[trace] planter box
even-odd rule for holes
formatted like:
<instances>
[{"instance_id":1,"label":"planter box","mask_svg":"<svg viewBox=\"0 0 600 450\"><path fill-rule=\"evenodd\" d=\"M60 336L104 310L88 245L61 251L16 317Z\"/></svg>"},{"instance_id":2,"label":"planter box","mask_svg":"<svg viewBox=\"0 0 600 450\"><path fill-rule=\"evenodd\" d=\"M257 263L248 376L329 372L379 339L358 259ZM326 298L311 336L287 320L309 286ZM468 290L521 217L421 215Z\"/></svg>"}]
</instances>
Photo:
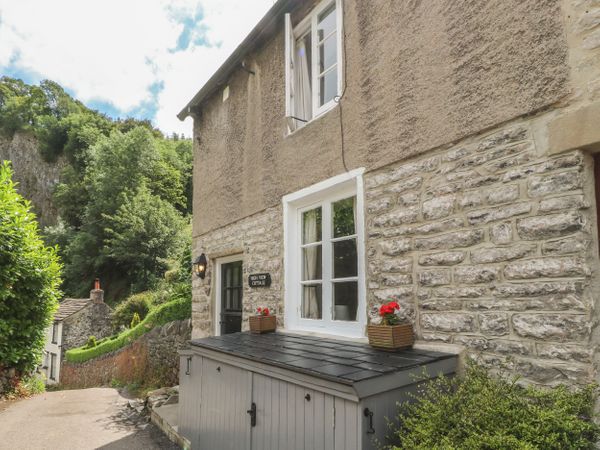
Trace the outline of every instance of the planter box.
<instances>
[{"instance_id":1,"label":"planter box","mask_svg":"<svg viewBox=\"0 0 600 450\"><path fill-rule=\"evenodd\" d=\"M276 315L270 315L268 316L249 316L249 324L251 333L261 333L274 332L276 329Z\"/></svg>"},{"instance_id":2,"label":"planter box","mask_svg":"<svg viewBox=\"0 0 600 450\"><path fill-rule=\"evenodd\" d=\"M409 348L414 344L414 334L412 324L399 324L390 326L386 325L368 325L367 330L369 344L373 347L384 350L393 351Z\"/></svg>"}]
</instances>

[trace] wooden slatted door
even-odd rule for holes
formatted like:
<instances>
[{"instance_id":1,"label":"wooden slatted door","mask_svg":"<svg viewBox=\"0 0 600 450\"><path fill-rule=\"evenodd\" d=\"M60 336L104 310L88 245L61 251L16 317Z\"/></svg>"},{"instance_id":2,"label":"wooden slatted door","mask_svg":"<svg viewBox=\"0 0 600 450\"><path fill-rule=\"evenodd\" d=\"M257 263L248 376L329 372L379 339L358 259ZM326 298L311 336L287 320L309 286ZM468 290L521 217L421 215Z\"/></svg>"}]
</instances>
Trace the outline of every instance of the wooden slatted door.
<instances>
[{"instance_id":1,"label":"wooden slatted door","mask_svg":"<svg viewBox=\"0 0 600 450\"><path fill-rule=\"evenodd\" d=\"M333 396L284 381L258 374L253 372L252 385L252 400L256 407L257 414L256 423L251 432L252 450L276 450L280 449L293 450L354 450L358 448L356 424L352 424L352 429L347 431L350 435L346 437L344 427L348 424L344 415L337 431L334 424L335 418L334 404L336 400ZM339 438L340 446L334 442L336 434L341 434L345 437Z\"/></svg>"},{"instance_id":2,"label":"wooden slatted door","mask_svg":"<svg viewBox=\"0 0 600 450\"><path fill-rule=\"evenodd\" d=\"M250 416L247 412L251 405L252 373L246 370L206 358L202 358L201 408L200 417L199 446L195 447L192 443L192 448L205 449L234 450L250 450L251 427Z\"/></svg>"}]
</instances>

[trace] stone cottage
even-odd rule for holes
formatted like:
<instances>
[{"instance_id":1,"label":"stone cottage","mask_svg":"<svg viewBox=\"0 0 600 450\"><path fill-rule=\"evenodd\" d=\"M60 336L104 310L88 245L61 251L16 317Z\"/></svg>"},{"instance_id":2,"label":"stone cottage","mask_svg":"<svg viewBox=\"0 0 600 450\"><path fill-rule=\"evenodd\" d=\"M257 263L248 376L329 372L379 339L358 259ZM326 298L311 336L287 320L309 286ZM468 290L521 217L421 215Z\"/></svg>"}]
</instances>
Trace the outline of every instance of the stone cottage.
<instances>
[{"instance_id":1,"label":"stone cottage","mask_svg":"<svg viewBox=\"0 0 600 450\"><path fill-rule=\"evenodd\" d=\"M109 336L112 330L111 319L112 310L104 301L104 292L96 280L96 286L90 293L90 299L65 299L60 302L59 309L55 314L52 325L46 331L46 343L43 357L42 370L45 374L47 384L56 384L60 382L60 369L66 353L70 349L83 346L91 335L99 339Z\"/></svg>"},{"instance_id":2,"label":"stone cottage","mask_svg":"<svg viewBox=\"0 0 600 450\"><path fill-rule=\"evenodd\" d=\"M207 256L206 277L193 280L193 336L197 338L247 329L247 317L260 305L276 310L281 330L364 340L366 323L377 320L376 307L387 299L395 298L414 327L418 344L427 343L461 352L492 368L503 367L536 384L583 383L598 379L598 231L597 206L600 181L596 152L600 151L600 4L595 0L413 1L376 2L353 0L279 0L178 116L194 118L194 196L193 257ZM248 275L269 273L271 285L250 288Z\"/></svg>"}]
</instances>

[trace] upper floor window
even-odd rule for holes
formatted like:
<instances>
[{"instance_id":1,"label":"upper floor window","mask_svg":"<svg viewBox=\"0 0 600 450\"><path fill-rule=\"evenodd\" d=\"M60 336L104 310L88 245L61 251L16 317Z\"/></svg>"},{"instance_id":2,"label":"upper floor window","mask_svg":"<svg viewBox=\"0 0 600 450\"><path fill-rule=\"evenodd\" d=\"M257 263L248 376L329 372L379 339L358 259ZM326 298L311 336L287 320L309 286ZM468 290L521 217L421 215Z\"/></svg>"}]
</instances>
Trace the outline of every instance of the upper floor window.
<instances>
[{"instance_id":1,"label":"upper floor window","mask_svg":"<svg viewBox=\"0 0 600 450\"><path fill-rule=\"evenodd\" d=\"M336 177L294 194L284 197L284 219L286 224L285 273L286 294L285 298L286 328L292 329L316 331L353 337L363 337L366 320L366 308L364 282L364 244L361 170Z\"/></svg>"},{"instance_id":2,"label":"upper floor window","mask_svg":"<svg viewBox=\"0 0 600 450\"><path fill-rule=\"evenodd\" d=\"M342 40L341 25L342 17L341 0L324 0L304 19L293 29L290 14L285 15L286 46L285 50L286 74L286 117L290 131L294 131L334 106L336 97L342 92L342 65L341 56Z\"/></svg>"}]
</instances>

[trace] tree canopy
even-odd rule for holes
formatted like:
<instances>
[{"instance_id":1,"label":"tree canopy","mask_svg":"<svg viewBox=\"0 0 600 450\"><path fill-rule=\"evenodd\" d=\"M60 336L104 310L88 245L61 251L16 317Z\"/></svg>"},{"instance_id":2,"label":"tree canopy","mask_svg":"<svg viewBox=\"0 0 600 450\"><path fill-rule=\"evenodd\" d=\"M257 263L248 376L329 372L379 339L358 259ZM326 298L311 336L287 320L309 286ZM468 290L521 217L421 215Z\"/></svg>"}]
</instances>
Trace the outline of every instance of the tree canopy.
<instances>
[{"instance_id":1,"label":"tree canopy","mask_svg":"<svg viewBox=\"0 0 600 450\"><path fill-rule=\"evenodd\" d=\"M9 136L17 132L35 133L42 156L49 162L64 158L66 166L52 196L61 218L59 225L44 230L46 242L59 245L65 267L64 291L71 296L86 296L93 279L99 276L106 287L108 300L150 289L169 266L168 261L179 260L189 241L189 217L191 213L192 178L192 147L190 139L181 139L176 134L167 139L147 121L133 119L113 120L75 100L56 83L46 80L38 86L31 86L19 80L3 77L0 81L0 133Z\"/></svg>"}]
</instances>

